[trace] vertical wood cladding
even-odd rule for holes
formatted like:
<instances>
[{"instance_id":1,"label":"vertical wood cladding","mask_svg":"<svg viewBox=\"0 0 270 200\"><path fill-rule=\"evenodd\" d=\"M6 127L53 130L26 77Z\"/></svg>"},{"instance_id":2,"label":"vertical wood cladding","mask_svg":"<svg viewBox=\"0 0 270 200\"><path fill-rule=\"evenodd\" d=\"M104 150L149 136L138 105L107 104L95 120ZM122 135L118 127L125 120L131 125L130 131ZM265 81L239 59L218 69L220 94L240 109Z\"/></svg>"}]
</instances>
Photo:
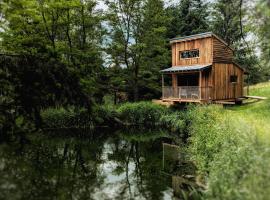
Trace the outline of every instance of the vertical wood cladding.
<instances>
[{"instance_id":1,"label":"vertical wood cladding","mask_svg":"<svg viewBox=\"0 0 270 200\"><path fill-rule=\"evenodd\" d=\"M227 99L234 99L243 96L243 70L239 68L239 67L232 63L231 64L221 63L217 63L213 64L214 71L213 75L215 76L213 77L214 83L214 99L218 100ZM231 83L230 80L230 76L234 75L238 76L237 77L237 82L235 83Z\"/></svg>"},{"instance_id":2,"label":"vertical wood cladding","mask_svg":"<svg viewBox=\"0 0 270 200\"><path fill-rule=\"evenodd\" d=\"M211 35L206 37L202 37L196 36L191 38L173 41L171 45L172 49L172 66L182 66L205 65L212 65L212 68L203 70L200 75L201 79L199 81L201 88L208 88L206 89L202 89L201 97L207 99L208 99L210 92L211 100L218 100L235 99L243 96L243 87L244 71L238 66L233 63L233 50L230 48L223 42L214 35ZM199 50L199 57L193 58L179 58L182 51ZM177 88L177 73L172 75L172 85ZM231 82L231 76L237 76L237 81L234 83ZM188 72L190 73L201 73L197 71L198 72ZM183 74L187 73L187 72L183 72L178 74Z\"/></svg>"},{"instance_id":3,"label":"vertical wood cladding","mask_svg":"<svg viewBox=\"0 0 270 200\"><path fill-rule=\"evenodd\" d=\"M218 39L214 37L209 37L207 38L201 38L190 40L178 42L172 44L172 65L175 66L185 66L199 64L208 64L214 62L232 62L233 58L233 52L231 49ZM194 50L197 49L200 51L200 56L197 58L191 58L181 59L180 56L180 52L190 50Z\"/></svg>"},{"instance_id":4,"label":"vertical wood cladding","mask_svg":"<svg viewBox=\"0 0 270 200\"><path fill-rule=\"evenodd\" d=\"M185 66L201 64L207 64L212 63L213 59L212 37L207 37L209 38L202 38L191 40L174 43L172 45L172 65L175 66ZM194 50L198 48L200 56L197 58L188 58L184 59L180 58L180 52L190 50Z\"/></svg>"}]
</instances>

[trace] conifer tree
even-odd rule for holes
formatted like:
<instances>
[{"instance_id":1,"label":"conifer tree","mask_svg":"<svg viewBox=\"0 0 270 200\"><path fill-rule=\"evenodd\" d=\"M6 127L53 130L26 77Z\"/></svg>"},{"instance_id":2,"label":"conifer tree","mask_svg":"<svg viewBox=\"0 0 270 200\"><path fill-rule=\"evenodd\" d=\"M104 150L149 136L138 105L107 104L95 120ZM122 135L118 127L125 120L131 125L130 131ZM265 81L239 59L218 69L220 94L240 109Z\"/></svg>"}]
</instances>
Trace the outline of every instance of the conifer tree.
<instances>
[{"instance_id":1,"label":"conifer tree","mask_svg":"<svg viewBox=\"0 0 270 200\"><path fill-rule=\"evenodd\" d=\"M183 36L206 32L209 30L208 15L208 3L204 3L203 1L199 0L181 0L178 4L174 5L171 6L167 8L167 13L169 17L170 15L171 21L168 25L168 38L172 38L178 36Z\"/></svg>"}]
</instances>

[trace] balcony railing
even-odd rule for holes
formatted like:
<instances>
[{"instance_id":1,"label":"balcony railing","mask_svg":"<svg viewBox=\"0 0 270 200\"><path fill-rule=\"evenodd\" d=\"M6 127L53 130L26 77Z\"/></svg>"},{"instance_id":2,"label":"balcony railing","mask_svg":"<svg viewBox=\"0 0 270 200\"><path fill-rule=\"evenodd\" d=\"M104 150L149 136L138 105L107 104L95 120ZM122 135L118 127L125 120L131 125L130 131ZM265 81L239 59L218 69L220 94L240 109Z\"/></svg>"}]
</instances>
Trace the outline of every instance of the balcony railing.
<instances>
[{"instance_id":1,"label":"balcony railing","mask_svg":"<svg viewBox=\"0 0 270 200\"><path fill-rule=\"evenodd\" d=\"M176 87L164 86L162 89L162 98L165 99L170 99L189 100L210 100L211 98L211 88L209 87L190 86L182 86Z\"/></svg>"}]
</instances>

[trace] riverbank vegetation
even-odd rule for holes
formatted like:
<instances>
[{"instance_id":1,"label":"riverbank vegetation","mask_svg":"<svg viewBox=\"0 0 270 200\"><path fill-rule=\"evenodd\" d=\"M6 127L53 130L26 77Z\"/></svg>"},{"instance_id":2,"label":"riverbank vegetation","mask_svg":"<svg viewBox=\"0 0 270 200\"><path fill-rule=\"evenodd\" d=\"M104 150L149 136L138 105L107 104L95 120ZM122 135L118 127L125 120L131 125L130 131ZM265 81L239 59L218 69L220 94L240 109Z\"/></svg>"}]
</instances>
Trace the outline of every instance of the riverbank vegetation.
<instances>
[{"instance_id":1,"label":"riverbank vegetation","mask_svg":"<svg viewBox=\"0 0 270 200\"><path fill-rule=\"evenodd\" d=\"M190 134L188 148L197 167L200 174L204 177L207 188L203 196L207 199L267 199L270 191L269 179L270 175L268 168L270 164L270 157L269 139L269 129L266 128L269 126L269 99L263 101L225 109L218 106L198 107L190 110L191 124L189 128ZM270 97L270 83L265 83L256 85L251 87L251 94Z\"/></svg>"},{"instance_id":2,"label":"riverbank vegetation","mask_svg":"<svg viewBox=\"0 0 270 200\"><path fill-rule=\"evenodd\" d=\"M270 177L268 167L270 164L270 155L269 140L266 139L270 137L267 127L269 126L269 99L261 101L245 104L241 106L226 107L224 108L218 105L198 106L189 106L187 110L178 111L172 108L168 108L148 102L128 103L115 107L113 112L115 117L123 121L125 125L134 125L152 128L158 126L173 132L182 137L184 136L189 139L186 144L187 151L191 156L191 160L196 164L198 176L203 177L201 180L205 186L205 190L202 194L202 198L209 199L267 199L270 186L268 181ZM270 83L253 85L250 90L251 95L258 95L270 97ZM147 137L144 133L141 137Z\"/></svg>"},{"instance_id":3,"label":"riverbank vegetation","mask_svg":"<svg viewBox=\"0 0 270 200\"><path fill-rule=\"evenodd\" d=\"M269 175L270 115L270 87L269 83L258 84L251 87L251 95L267 96L269 99L240 106L221 108L217 106L190 106L183 110L168 108L149 102L155 98L161 98L161 89L160 70L171 66L171 52L168 44L170 38L212 31L219 36L234 49L234 61L238 62L249 74L249 80L245 80L245 84L250 83L268 82L270 74L269 50L270 38L269 30L270 6L269 1L263 0L253 2L238 0L233 1L221 0L210 1L192 0L183 0L173 4L160 0L108 0L104 1L86 0L60 0L56 1L46 0L2 0L0 4L0 142L5 141L23 140L23 136L31 132L38 133L45 129L74 128L91 128L105 126L112 128L135 126L150 129L156 127L170 131L185 141L192 160L196 165L205 188L201 198L208 199L267 199L269 192ZM147 130L142 139L147 135ZM131 130L130 135L135 134ZM111 103L106 102L110 99Z\"/></svg>"},{"instance_id":4,"label":"riverbank vegetation","mask_svg":"<svg viewBox=\"0 0 270 200\"><path fill-rule=\"evenodd\" d=\"M168 44L170 38L211 31L217 34L235 49L235 60L250 72L250 82L255 83L267 80L269 76L268 47L268 31L269 4L264 0L251 4L239 0L231 2L220 0L212 2L206 2L194 0L186 0L173 4L160 0L110 1L97 1L93 0L81 1L76 0L62 1L11 0L1 2L0 21L0 41L1 111L1 132L20 132L20 127L14 128L19 117L25 126L32 123L37 129L41 127L41 111L53 107L80 107L91 112L92 108L104 105L104 96L112 96L114 103L130 102L160 98L161 94L161 83L159 71L171 65L171 55ZM253 36L252 41L247 40L249 35ZM255 22L261 25L254 28ZM261 54L255 52L259 47Z\"/></svg>"}]
</instances>

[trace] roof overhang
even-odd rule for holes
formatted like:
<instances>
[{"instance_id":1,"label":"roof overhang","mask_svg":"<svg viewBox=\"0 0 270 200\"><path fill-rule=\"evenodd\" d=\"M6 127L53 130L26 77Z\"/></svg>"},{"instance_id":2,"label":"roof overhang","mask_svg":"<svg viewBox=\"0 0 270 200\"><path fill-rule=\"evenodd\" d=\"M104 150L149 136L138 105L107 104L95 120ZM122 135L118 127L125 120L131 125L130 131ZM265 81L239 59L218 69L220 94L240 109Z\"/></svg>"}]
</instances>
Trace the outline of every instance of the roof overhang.
<instances>
[{"instance_id":1,"label":"roof overhang","mask_svg":"<svg viewBox=\"0 0 270 200\"><path fill-rule=\"evenodd\" d=\"M200 65L184 66L173 66L173 67L162 70L161 69L161 73L170 73L185 72L192 72L201 71L212 67L212 64L207 64L209 65Z\"/></svg>"}]
</instances>

